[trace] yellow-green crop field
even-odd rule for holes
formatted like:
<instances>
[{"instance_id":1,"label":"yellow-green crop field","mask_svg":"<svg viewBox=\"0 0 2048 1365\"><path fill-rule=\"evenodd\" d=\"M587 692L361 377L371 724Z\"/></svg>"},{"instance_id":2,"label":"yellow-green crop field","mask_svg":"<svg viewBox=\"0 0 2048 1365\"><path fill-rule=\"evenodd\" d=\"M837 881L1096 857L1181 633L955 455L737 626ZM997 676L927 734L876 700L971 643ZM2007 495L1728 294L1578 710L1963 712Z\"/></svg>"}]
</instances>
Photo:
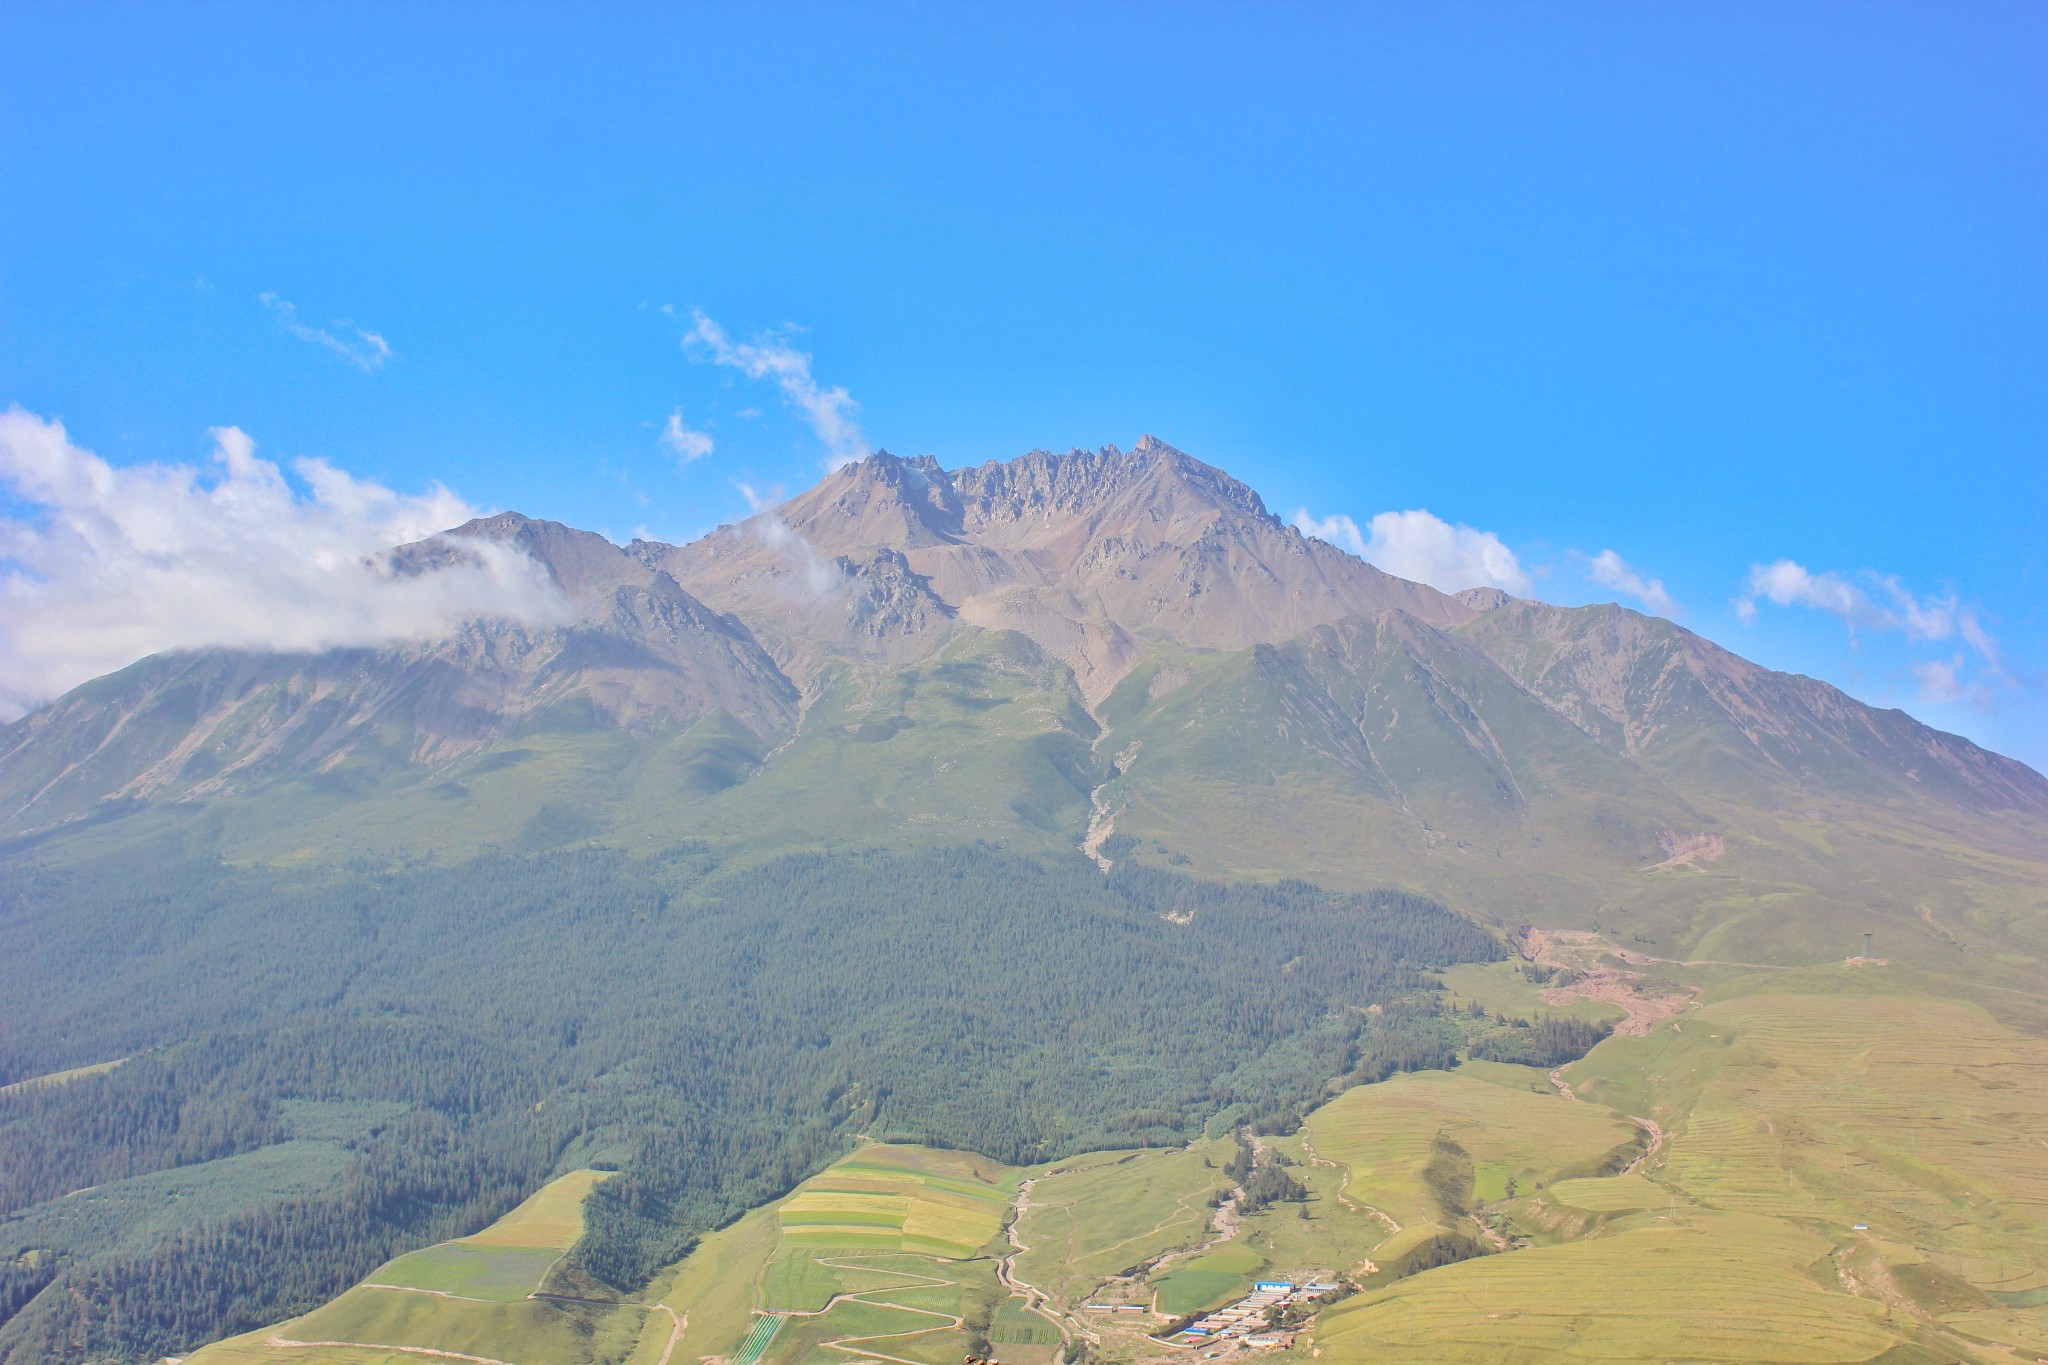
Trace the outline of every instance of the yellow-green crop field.
<instances>
[{"instance_id":1,"label":"yellow-green crop field","mask_svg":"<svg viewBox=\"0 0 2048 1365\"><path fill-rule=\"evenodd\" d=\"M1854 1362L1872 1360L1899 1342L1882 1306L1826 1289L1807 1270L1830 1250L1827 1240L1775 1220L1695 1211L1677 1222L1652 1218L1583 1240L1469 1260L1414 1276L1340 1304L1326 1315L1315 1336L1327 1359L1450 1362L1501 1365L1570 1360L1749 1362Z\"/></svg>"},{"instance_id":2,"label":"yellow-green crop field","mask_svg":"<svg viewBox=\"0 0 2048 1365\"><path fill-rule=\"evenodd\" d=\"M780 1216L785 1238L793 1243L910 1252L957 1259L971 1258L999 1234L1014 1185L1009 1169L980 1157L928 1149L876 1146L843 1160L809 1181L781 1207Z\"/></svg>"},{"instance_id":3,"label":"yellow-green crop field","mask_svg":"<svg viewBox=\"0 0 2048 1365\"><path fill-rule=\"evenodd\" d=\"M991 1328L1009 1323L1007 1354L1025 1362L1048 1362L1059 1338L1046 1321L1033 1329L997 1282L996 1266L1006 1217L1023 1172L972 1155L916 1147L877 1145L863 1149L808 1180L762 1218L758 1213L707 1241L680 1266L664 1302L688 1320L677 1358L732 1357L738 1365L776 1365L880 1359L924 1365L954 1365L971 1347L968 1319L980 1310Z\"/></svg>"},{"instance_id":4,"label":"yellow-green crop field","mask_svg":"<svg viewBox=\"0 0 2048 1365\"><path fill-rule=\"evenodd\" d=\"M1878 967L1740 976L1726 972L1698 1006L1641 1038L1615 1037L1561 1074L1577 1103L1517 1067L1417 1075L1351 1091L1313 1115L1305 1131L1316 1153L1347 1165L1346 1196L1403 1224L1372 1254L1384 1264L1443 1212L1424 1173L1439 1138L1450 1137L1473 1158L1475 1219L1517 1248L1374 1284L1326 1313L1310 1337L1326 1365L1385 1360L1445 1361L1932 1362L2048 1356L2048 1043L1967 1002L1910 988ZM1662 1127L1665 1140L1628 1175L1602 1156L1632 1126L1631 1113ZM1488 1163L1512 1169L1514 1195L1485 1189Z\"/></svg>"}]
</instances>

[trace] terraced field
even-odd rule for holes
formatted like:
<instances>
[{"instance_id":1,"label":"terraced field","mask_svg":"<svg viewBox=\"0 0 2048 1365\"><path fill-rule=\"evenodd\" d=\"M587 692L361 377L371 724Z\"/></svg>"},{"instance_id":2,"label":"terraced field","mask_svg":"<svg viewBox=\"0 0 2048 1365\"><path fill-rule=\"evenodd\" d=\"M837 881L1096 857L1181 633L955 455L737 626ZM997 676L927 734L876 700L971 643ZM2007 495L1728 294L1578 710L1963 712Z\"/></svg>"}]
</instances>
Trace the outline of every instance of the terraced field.
<instances>
[{"instance_id":1,"label":"terraced field","mask_svg":"<svg viewBox=\"0 0 2048 1365\"><path fill-rule=\"evenodd\" d=\"M874 1146L806 1182L797 1194L781 1206L780 1216L785 1238L792 1246L818 1245L899 1251L956 1259L974 1256L999 1234L1014 1182L1001 1164L964 1154Z\"/></svg>"},{"instance_id":2,"label":"terraced field","mask_svg":"<svg viewBox=\"0 0 2048 1365\"><path fill-rule=\"evenodd\" d=\"M658 1285L662 1303L684 1325L672 1351L675 1362L717 1357L739 1365L793 1365L797 1362L879 1360L918 1365L953 1365L975 1344L974 1331L1017 1341L1003 1356L1033 1365L1049 1362L1058 1335L1041 1319L1020 1320L1021 1306L998 1283L996 1258L1008 1209L1024 1173L967 1153L874 1144L837 1163L779 1201L708 1237ZM633 1365L660 1365L651 1333L633 1357Z\"/></svg>"}]
</instances>

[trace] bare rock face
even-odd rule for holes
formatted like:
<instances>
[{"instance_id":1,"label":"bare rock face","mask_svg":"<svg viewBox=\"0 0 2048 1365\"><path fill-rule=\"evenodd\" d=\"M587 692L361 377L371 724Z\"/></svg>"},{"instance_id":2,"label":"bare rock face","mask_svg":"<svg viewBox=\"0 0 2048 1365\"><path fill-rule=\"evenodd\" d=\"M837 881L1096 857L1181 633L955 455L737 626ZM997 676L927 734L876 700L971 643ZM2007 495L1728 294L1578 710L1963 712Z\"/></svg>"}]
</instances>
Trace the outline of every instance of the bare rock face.
<instances>
[{"instance_id":1,"label":"bare rock face","mask_svg":"<svg viewBox=\"0 0 2048 1365\"><path fill-rule=\"evenodd\" d=\"M1107 694L1129 671L1147 640L1226 651L1289 639L1315 626L1392 607L1439 627L1460 624L1475 614L1469 606L1427 587L1401 580L1280 523L1251 488L1149 436L1130 451L1033 452L1014 460L949 472L927 457L909 461L883 452L841 470L783 506L683 547L644 545L635 550L702 599L749 619L770 618L780 657L804 674L820 646L874 658L900 657L906 647L936 648L960 623L1022 632L1070 667L1091 702ZM898 617L889 631L861 631L855 599L872 590L832 565L879 549L891 550L932 600L924 613Z\"/></svg>"}]
</instances>

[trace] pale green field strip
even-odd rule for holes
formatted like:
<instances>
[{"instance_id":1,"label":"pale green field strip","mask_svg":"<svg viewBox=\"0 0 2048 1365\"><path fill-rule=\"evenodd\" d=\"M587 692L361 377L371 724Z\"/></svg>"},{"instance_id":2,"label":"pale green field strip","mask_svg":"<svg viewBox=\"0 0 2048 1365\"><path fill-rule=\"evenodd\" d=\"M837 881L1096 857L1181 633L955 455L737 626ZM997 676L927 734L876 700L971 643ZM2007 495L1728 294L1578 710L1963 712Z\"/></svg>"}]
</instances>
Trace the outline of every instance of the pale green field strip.
<instances>
[{"instance_id":1,"label":"pale green field strip","mask_svg":"<svg viewBox=\"0 0 2048 1365\"><path fill-rule=\"evenodd\" d=\"M82 1066L40 1076L27 1078L0 1086L0 1097L18 1094L34 1088L60 1085L84 1078L109 1072L123 1064L128 1058L121 1058L105 1062Z\"/></svg>"},{"instance_id":2,"label":"pale green field strip","mask_svg":"<svg viewBox=\"0 0 2048 1365\"><path fill-rule=\"evenodd\" d=\"M729 1355L755 1326L761 1280L782 1242L776 1203L750 1212L730 1226L707 1235L673 1272L659 1301L686 1320L685 1331L675 1353L675 1362L692 1361L711 1355Z\"/></svg>"},{"instance_id":3,"label":"pale green field strip","mask_svg":"<svg viewBox=\"0 0 2048 1365\"><path fill-rule=\"evenodd\" d=\"M581 1170L569 1172L546 1185L504 1217L482 1231L461 1241L475 1246L548 1247L566 1251L583 1233L583 1203L592 1188L611 1174L603 1171Z\"/></svg>"},{"instance_id":4,"label":"pale green field strip","mask_svg":"<svg viewBox=\"0 0 2048 1365\"><path fill-rule=\"evenodd\" d=\"M782 1315L774 1313L764 1314L742 1342L735 1355L733 1365L756 1365L780 1329L785 1319Z\"/></svg>"},{"instance_id":5,"label":"pale green field strip","mask_svg":"<svg viewBox=\"0 0 2048 1365\"><path fill-rule=\"evenodd\" d=\"M546 1274L563 1253L559 1249L480 1246L460 1242L437 1245L393 1260L372 1275L366 1287L409 1289L443 1293L458 1297L503 1302L523 1299L539 1289Z\"/></svg>"},{"instance_id":6,"label":"pale green field strip","mask_svg":"<svg viewBox=\"0 0 2048 1365\"><path fill-rule=\"evenodd\" d=\"M1557 1203L1573 1208L1593 1212L1618 1212L1664 1208L1677 1201L1675 1193L1639 1175L1603 1178L1588 1178L1559 1181L1548 1188L1548 1196Z\"/></svg>"},{"instance_id":7,"label":"pale green field strip","mask_svg":"<svg viewBox=\"0 0 2048 1365\"><path fill-rule=\"evenodd\" d=\"M894 1300L898 1292L955 1283L930 1274L934 1261L903 1254L856 1251L839 1255L818 1255L819 1249L787 1240L760 1277L762 1311L794 1313L821 1313L839 1295L872 1295L887 1291Z\"/></svg>"},{"instance_id":8,"label":"pale green field strip","mask_svg":"<svg viewBox=\"0 0 2048 1365\"><path fill-rule=\"evenodd\" d=\"M972 1256L999 1233L1012 1188L1007 1167L963 1154L884 1146L868 1147L812 1178L781 1206L780 1218L786 1237L806 1243L881 1249L890 1247L958 1259Z\"/></svg>"},{"instance_id":9,"label":"pale green field strip","mask_svg":"<svg viewBox=\"0 0 2048 1365\"><path fill-rule=\"evenodd\" d=\"M1198 1150L1171 1149L1121 1155L1037 1179L1018 1233L1030 1249L1017 1259L1017 1272L1027 1281L1072 1297L1084 1292L1089 1284L1149 1262L1171 1250L1200 1241L1212 1216L1207 1199L1226 1183L1216 1159L1228 1160L1233 1143L1203 1144Z\"/></svg>"},{"instance_id":10,"label":"pale green field strip","mask_svg":"<svg viewBox=\"0 0 2048 1365\"><path fill-rule=\"evenodd\" d=\"M1249 1247L1227 1243L1171 1270L1156 1282L1160 1311L1173 1316L1204 1310L1239 1296L1250 1289L1253 1278L1265 1265L1265 1259Z\"/></svg>"},{"instance_id":11,"label":"pale green field strip","mask_svg":"<svg viewBox=\"0 0 2048 1365\"><path fill-rule=\"evenodd\" d=\"M488 1357L524 1365L563 1365L629 1353L643 1336L648 1314L638 1309L599 1310L530 1299L509 1303L483 1303L424 1294L358 1289L283 1328L279 1335L296 1340L372 1343Z\"/></svg>"}]
</instances>

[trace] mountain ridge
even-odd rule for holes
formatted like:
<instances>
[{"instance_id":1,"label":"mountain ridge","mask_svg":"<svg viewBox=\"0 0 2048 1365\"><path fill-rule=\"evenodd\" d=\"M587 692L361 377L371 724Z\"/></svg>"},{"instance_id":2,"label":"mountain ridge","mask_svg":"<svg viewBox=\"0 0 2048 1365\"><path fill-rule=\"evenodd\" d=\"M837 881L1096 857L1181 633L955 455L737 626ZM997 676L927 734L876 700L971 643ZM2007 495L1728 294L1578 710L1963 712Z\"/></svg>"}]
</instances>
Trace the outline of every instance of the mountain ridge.
<instances>
[{"instance_id":1,"label":"mountain ridge","mask_svg":"<svg viewBox=\"0 0 2048 1365\"><path fill-rule=\"evenodd\" d=\"M1674 624L1611 604L1567 609L1480 588L1453 595L1398 579L1278 521L1253 489L1150 436L1131 451L1038 452L960 470L877 452L774 507L681 546L606 538L508 511L393 552L393 573L427 573L487 537L543 564L561 599L552 620L475 623L448 639L314 656L211 652L158 656L91 683L0 732L0 833L24 836L133 808L173 822L204 810L223 846L263 859L363 847L452 854L497 842L578 837L657 846L686 837L763 851L992 839L1191 864L1204 873L1459 889L1483 905L1532 897L1558 912L1634 900L1666 837L1720 840L1729 862L1787 889L1857 885L1904 913L1988 858L2048 862L2048 780L2018 763L1812 680L1768 671ZM1941 867L1874 890L1864 866L1906 866ZM1695 918L1718 889L1705 880L1685 890Z\"/></svg>"}]
</instances>

